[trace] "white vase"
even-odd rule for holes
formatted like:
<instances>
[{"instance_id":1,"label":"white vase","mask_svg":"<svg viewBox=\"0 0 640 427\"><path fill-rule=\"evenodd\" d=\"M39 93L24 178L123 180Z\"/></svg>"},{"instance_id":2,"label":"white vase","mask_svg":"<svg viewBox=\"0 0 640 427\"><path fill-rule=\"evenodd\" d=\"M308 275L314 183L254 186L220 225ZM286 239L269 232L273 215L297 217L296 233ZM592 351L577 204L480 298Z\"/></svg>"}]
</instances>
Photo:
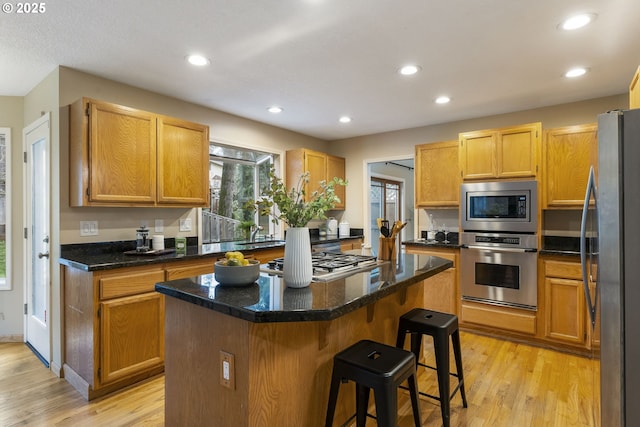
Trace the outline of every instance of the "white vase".
<instances>
[{"instance_id":1,"label":"white vase","mask_svg":"<svg viewBox=\"0 0 640 427\"><path fill-rule=\"evenodd\" d=\"M287 229L286 234L283 267L283 278L287 287L298 288L306 287L311 283L313 272L312 266L311 247L308 227L293 227Z\"/></svg>"}]
</instances>

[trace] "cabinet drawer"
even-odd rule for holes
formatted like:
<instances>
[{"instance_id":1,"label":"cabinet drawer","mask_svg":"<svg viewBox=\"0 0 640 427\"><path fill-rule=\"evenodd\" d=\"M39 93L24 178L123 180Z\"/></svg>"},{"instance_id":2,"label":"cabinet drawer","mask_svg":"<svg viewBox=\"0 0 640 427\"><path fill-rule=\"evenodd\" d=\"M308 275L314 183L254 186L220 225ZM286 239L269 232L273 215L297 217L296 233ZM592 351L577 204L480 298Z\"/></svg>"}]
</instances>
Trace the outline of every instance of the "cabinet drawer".
<instances>
[{"instance_id":1,"label":"cabinet drawer","mask_svg":"<svg viewBox=\"0 0 640 427\"><path fill-rule=\"evenodd\" d=\"M179 279L213 273L215 260L213 257L204 262L200 261L197 262L167 267L165 280L169 281Z\"/></svg>"},{"instance_id":2,"label":"cabinet drawer","mask_svg":"<svg viewBox=\"0 0 640 427\"><path fill-rule=\"evenodd\" d=\"M545 263L545 277L554 277L570 279L582 280L582 272L580 263L572 262L567 262L546 260Z\"/></svg>"},{"instance_id":3,"label":"cabinet drawer","mask_svg":"<svg viewBox=\"0 0 640 427\"><path fill-rule=\"evenodd\" d=\"M104 277L99 279L100 299L102 300L154 291L156 283L165 281L165 275L163 270L146 270L138 272Z\"/></svg>"}]
</instances>

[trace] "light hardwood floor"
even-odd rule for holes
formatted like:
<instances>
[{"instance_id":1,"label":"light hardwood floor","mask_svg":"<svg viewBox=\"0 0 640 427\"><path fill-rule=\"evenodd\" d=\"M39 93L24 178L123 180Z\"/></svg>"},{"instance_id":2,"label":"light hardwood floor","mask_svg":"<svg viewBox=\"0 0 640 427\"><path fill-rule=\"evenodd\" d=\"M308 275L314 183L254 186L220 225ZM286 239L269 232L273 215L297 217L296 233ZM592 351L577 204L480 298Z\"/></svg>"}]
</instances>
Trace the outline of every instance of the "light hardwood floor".
<instances>
[{"instance_id":1,"label":"light hardwood floor","mask_svg":"<svg viewBox=\"0 0 640 427\"><path fill-rule=\"evenodd\" d=\"M598 389L599 361L473 334L462 332L461 337L468 408L464 409L458 394L452 399L451 426L477 427L548 427L598 427L599 423L591 414L599 410ZM0 346L0 426L92 426L164 426L164 376L159 376L115 394L87 402L63 379L59 379L43 366L24 344L3 342ZM426 399L421 399L422 426L442 426L439 406ZM409 400L406 392L400 391L400 427L413 426ZM419 375L420 389L437 394L435 375L422 370ZM375 426L375 420L370 420L367 425ZM432 354L428 344L425 353Z\"/></svg>"}]
</instances>

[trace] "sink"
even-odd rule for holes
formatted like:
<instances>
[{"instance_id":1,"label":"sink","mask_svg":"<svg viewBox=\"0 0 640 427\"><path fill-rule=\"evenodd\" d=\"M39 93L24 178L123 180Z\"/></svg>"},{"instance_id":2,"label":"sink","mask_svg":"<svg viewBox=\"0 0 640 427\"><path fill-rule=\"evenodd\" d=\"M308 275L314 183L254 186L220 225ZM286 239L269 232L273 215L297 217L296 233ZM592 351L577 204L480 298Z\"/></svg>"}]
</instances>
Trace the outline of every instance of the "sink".
<instances>
[{"instance_id":1,"label":"sink","mask_svg":"<svg viewBox=\"0 0 640 427\"><path fill-rule=\"evenodd\" d=\"M273 246L277 246L282 245L286 242L283 240L270 240L266 241L246 242L239 243L236 243L237 246L250 246L254 247Z\"/></svg>"}]
</instances>

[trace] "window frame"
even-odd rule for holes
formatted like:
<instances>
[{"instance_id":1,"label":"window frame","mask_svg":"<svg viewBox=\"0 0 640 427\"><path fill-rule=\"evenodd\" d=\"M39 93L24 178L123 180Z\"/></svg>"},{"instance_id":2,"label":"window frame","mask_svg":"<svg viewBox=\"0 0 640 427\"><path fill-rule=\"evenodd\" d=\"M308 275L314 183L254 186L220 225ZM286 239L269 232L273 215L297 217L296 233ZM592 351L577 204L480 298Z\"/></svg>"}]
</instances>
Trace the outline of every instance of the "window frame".
<instances>
[{"instance_id":1,"label":"window frame","mask_svg":"<svg viewBox=\"0 0 640 427\"><path fill-rule=\"evenodd\" d=\"M12 282L11 255L12 251L11 248L12 238L11 234L12 222L11 210L12 204L12 193L11 189L12 185L11 158L12 160L11 141L11 129L6 127L0 127L0 135L4 135L5 155L5 170L6 174L5 179L5 279L0 278L0 290L13 290Z\"/></svg>"}]
</instances>

